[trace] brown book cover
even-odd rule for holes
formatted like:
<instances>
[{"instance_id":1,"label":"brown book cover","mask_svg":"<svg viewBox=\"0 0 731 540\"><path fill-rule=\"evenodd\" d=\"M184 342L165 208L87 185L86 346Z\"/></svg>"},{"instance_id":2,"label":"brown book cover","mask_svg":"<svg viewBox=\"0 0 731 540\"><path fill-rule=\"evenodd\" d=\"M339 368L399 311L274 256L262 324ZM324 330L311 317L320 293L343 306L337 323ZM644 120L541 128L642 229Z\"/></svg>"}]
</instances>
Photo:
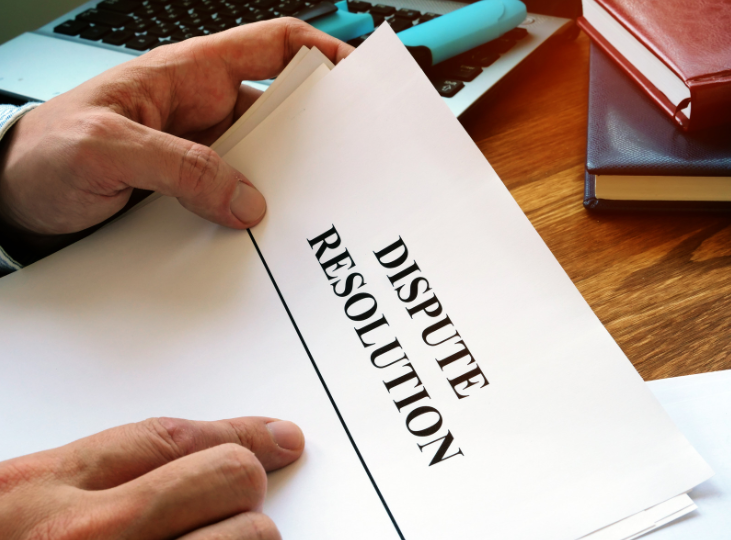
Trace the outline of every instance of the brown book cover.
<instances>
[{"instance_id":1,"label":"brown book cover","mask_svg":"<svg viewBox=\"0 0 731 540\"><path fill-rule=\"evenodd\" d=\"M613 17L641 43L681 79L690 90L691 120L681 111L687 103L679 103L678 108L623 56L583 17L579 17L578 24L651 98L667 114L685 130L695 130L731 122L731 0L702 0L695 2L684 0L595 0L607 13Z\"/></svg>"}]
</instances>

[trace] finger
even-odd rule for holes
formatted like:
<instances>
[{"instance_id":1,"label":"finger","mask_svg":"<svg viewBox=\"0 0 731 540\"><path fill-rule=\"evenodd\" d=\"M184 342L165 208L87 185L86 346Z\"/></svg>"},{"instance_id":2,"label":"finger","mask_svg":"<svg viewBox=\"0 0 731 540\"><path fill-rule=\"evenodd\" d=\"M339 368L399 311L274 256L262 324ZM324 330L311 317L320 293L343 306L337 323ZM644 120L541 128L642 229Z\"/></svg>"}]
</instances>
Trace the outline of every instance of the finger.
<instances>
[{"instance_id":1,"label":"finger","mask_svg":"<svg viewBox=\"0 0 731 540\"><path fill-rule=\"evenodd\" d=\"M223 444L173 461L121 486L96 493L100 507L99 514L105 515L108 508L116 508L118 514L128 518L117 523L117 528L124 528L126 537L144 540L150 540L175 537L244 512L261 510L266 492L267 479L264 467L250 450L235 444Z\"/></svg>"},{"instance_id":2,"label":"finger","mask_svg":"<svg viewBox=\"0 0 731 540\"><path fill-rule=\"evenodd\" d=\"M234 107L230 114L220 122L204 131L193 133L182 134L182 138L188 139L208 146L212 144L245 112L246 112L261 95L262 91L254 88L246 84L242 84L238 91L238 96Z\"/></svg>"},{"instance_id":3,"label":"finger","mask_svg":"<svg viewBox=\"0 0 731 540\"><path fill-rule=\"evenodd\" d=\"M98 156L108 174L114 177L110 182L115 192L131 187L152 190L178 199L182 205L205 219L229 227L241 229L253 226L261 220L266 210L266 204L264 198L245 176L226 163L209 147L149 128L119 115L108 114L103 116L103 129L111 132L97 134L97 139L106 141Z\"/></svg>"},{"instance_id":4,"label":"finger","mask_svg":"<svg viewBox=\"0 0 731 540\"><path fill-rule=\"evenodd\" d=\"M217 53L227 64L232 77L237 80L262 80L276 76L303 46L316 47L335 64L354 51L353 47L303 22L293 18L282 18L243 26L214 35L211 39L211 43ZM257 50L256 54L250 53Z\"/></svg>"},{"instance_id":5,"label":"finger","mask_svg":"<svg viewBox=\"0 0 731 540\"><path fill-rule=\"evenodd\" d=\"M274 522L264 514L256 512L246 512L220 522L197 530L180 538L179 540L281 540L281 536Z\"/></svg>"},{"instance_id":6,"label":"finger","mask_svg":"<svg viewBox=\"0 0 731 540\"><path fill-rule=\"evenodd\" d=\"M63 462L59 469L66 472L62 480L83 489L98 490L118 486L175 460L222 444L233 443L251 451L267 471L278 469L296 460L304 450L304 437L300 429L293 423L264 417L243 417L233 419L207 422L168 418L152 418L142 422L120 426L80 440L56 450Z\"/></svg>"}]
</instances>

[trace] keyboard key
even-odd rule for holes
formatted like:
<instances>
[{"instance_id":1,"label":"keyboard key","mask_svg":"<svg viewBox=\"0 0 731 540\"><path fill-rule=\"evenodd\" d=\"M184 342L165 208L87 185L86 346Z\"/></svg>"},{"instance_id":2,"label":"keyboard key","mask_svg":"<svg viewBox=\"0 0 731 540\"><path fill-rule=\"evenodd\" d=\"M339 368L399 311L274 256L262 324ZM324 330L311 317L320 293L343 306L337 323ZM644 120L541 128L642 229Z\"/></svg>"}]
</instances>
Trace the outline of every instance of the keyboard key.
<instances>
[{"instance_id":1,"label":"keyboard key","mask_svg":"<svg viewBox=\"0 0 731 540\"><path fill-rule=\"evenodd\" d=\"M385 17L382 15L375 14L371 14L374 22L374 27L377 28L385 21Z\"/></svg>"},{"instance_id":2,"label":"keyboard key","mask_svg":"<svg viewBox=\"0 0 731 540\"><path fill-rule=\"evenodd\" d=\"M137 17L145 19L151 19L164 10L163 6L147 5L135 10L133 14Z\"/></svg>"},{"instance_id":3,"label":"keyboard key","mask_svg":"<svg viewBox=\"0 0 731 540\"><path fill-rule=\"evenodd\" d=\"M354 0L349 0L347 3L348 11L352 13L365 12L369 11L373 5L369 3L364 1Z\"/></svg>"},{"instance_id":4,"label":"keyboard key","mask_svg":"<svg viewBox=\"0 0 731 540\"><path fill-rule=\"evenodd\" d=\"M116 28L122 27L133 22L132 18L126 15L97 9L89 9L77 16L77 19L84 21L103 25Z\"/></svg>"},{"instance_id":5,"label":"keyboard key","mask_svg":"<svg viewBox=\"0 0 731 540\"><path fill-rule=\"evenodd\" d=\"M158 43L154 44L150 47L150 49L154 49L160 46L165 45L169 45L174 44L179 42L174 40L173 40L170 40L166 41L159 41Z\"/></svg>"},{"instance_id":6,"label":"keyboard key","mask_svg":"<svg viewBox=\"0 0 731 540\"><path fill-rule=\"evenodd\" d=\"M396 11L395 16L399 18L407 19L412 21L419 18L421 16L421 12L411 9L401 8Z\"/></svg>"},{"instance_id":7,"label":"keyboard key","mask_svg":"<svg viewBox=\"0 0 731 540\"><path fill-rule=\"evenodd\" d=\"M110 32L111 28L101 25L96 25L88 28L81 32L80 35L81 38L93 41L97 41Z\"/></svg>"},{"instance_id":8,"label":"keyboard key","mask_svg":"<svg viewBox=\"0 0 731 540\"><path fill-rule=\"evenodd\" d=\"M461 63L447 61L442 64L435 66L434 70L439 76L449 80L457 80L467 82L474 80L482 71L481 67L474 66Z\"/></svg>"},{"instance_id":9,"label":"keyboard key","mask_svg":"<svg viewBox=\"0 0 731 540\"><path fill-rule=\"evenodd\" d=\"M390 26L395 33L397 33L412 27L412 22L411 20L395 17L389 21Z\"/></svg>"},{"instance_id":10,"label":"keyboard key","mask_svg":"<svg viewBox=\"0 0 731 540\"><path fill-rule=\"evenodd\" d=\"M274 6L277 2L274 0L255 0L249 4L251 7L261 9L267 9Z\"/></svg>"},{"instance_id":11,"label":"keyboard key","mask_svg":"<svg viewBox=\"0 0 731 540\"><path fill-rule=\"evenodd\" d=\"M198 4L199 4L201 0L176 0L175 6L179 9L186 11L193 8Z\"/></svg>"},{"instance_id":12,"label":"keyboard key","mask_svg":"<svg viewBox=\"0 0 731 540\"><path fill-rule=\"evenodd\" d=\"M288 15L295 13L305 7L304 2L296 0L287 0L289 1L282 2L276 5L274 8L275 11Z\"/></svg>"},{"instance_id":13,"label":"keyboard key","mask_svg":"<svg viewBox=\"0 0 731 540\"><path fill-rule=\"evenodd\" d=\"M518 41L526 37L528 33L527 29L520 27L516 27L501 36L500 39L504 39Z\"/></svg>"},{"instance_id":14,"label":"keyboard key","mask_svg":"<svg viewBox=\"0 0 731 540\"><path fill-rule=\"evenodd\" d=\"M223 17L231 19L237 19L241 17L244 13L248 11L248 8L234 7L227 7L229 6L223 8L217 12L219 18Z\"/></svg>"},{"instance_id":15,"label":"keyboard key","mask_svg":"<svg viewBox=\"0 0 731 540\"><path fill-rule=\"evenodd\" d=\"M380 15L386 17L392 15L396 12L396 8L394 7L381 4L375 4L370 10L370 14Z\"/></svg>"},{"instance_id":16,"label":"keyboard key","mask_svg":"<svg viewBox=\"0 0 731 540\"><path fill-rule=\"evenodd\" d=\"M172 39L178 41L178 42L183 41L187 39L204 35L203 31L196 29L182 29L172 34Z\"/></svg>"},{"instance_id":17,"label":"keyboard key","mask_svg":"<svg viewBox=\"0 0 731 540\"><path fill-rule=\"evenodd\" d=\"M262 21L267 19L267 17L263 11L259 10L252 10L247 12L242 15L242 21L245 23L250 23Z\"/></svg>"},{"instance_id":18,"label":"keyboard key","mask_svg":"<svg viewBox=\"0 0 731 540\"><path fill-rule=\"evenodd\" d=\"M500 56L499 54L490 52L472 52L467 63L485 68L493 64Z\"/></svg>"},{"instance_id":19,"label":"keyboard key","mask_svg":"<svg viewBox=\"0 0 731 540\"><path fill-rule=\"evenodd\" d=\"M155 44L159 42L159 40L156 36L146 35L138 36L131 39L126 43L126 47L139 51L145 51L151 48Z\"/></svg>"},{"instance_id":20,"label":"keyboard key","mask_svg":"<svg viewBox=\"0 0 731 540\"><path fill-rule=\"evenodd\" d=\"M306 22L337 12L338 8L333 4L329 2L321 2L305 8L296 13L296 18Z\"/></svg>"},{"instance_id":21,"label":"keyboard key","mask_svg":"<svg viewBox=\"0 0 731 540\"><path fill-rule=\"evenodd\" d=\"M157 15L157 19L162 22L173 23L177 23L181 19L188 15L188 13L177 10L167 10Z\"/></svg>"},{"instance_id":22,"label":"keyboard key","mask_svg":"<svg viewBox=\"0 0 731 540\"><path fill-rule=\"evenodd\" d=\"M136 19L133 23L129 24L124 27L125 30L129 30L138 33L145 31L154 24L152 21L144 19Z\"/></svg>"},{"instance_id":23,"label":"keyboard key","mask_svg":"<svg viewBox=\"0 0 731 540\"><path fill-rule=\"evenodd\" d=\"M127 30L117 30L119 31L114 31L106 35L102 40L102 42L118 46L122 45L127 41L135 37L134 32Z\"/></svg>"},{"instance_id":24,"label":"keyboard key","mask_svg":"<svg viewBox=\"0 0 731 540\"><path fill-rule=\"evenodd\" d=\"M237 23L235 18L230 17L226 16L222 16L221 14L218 14L215 19L213 19L207 22L220 23L224 23L228 24L230 28L237 26Z\"/></svg>"},{"instance_id":25,"label":"keyboard key","mask_svg":"<svg viewBox=\"0 0 731 540\"><path fill-rule=\"evenodd\" d=\"M427 22L436 18L440 16L440 15L435 13L429 12L428 12L424 14L419 18L419 24Z\"/></svg>"},{"instance_id":26,"label":"keyboard key","mask_svg":"<svg viewBox=\"0 0 731 540\"><path fill-rule=\"evenodd\" d=\"M215 14L219 10L220 6L216 4L216 5L209 3L203 3L195 7L195 12L201 15L205 14L210 15Z\"/></svg>"},{"instance_id":27,"label":"keyboard key","mask_svg":"<svg viewBox=\"0 0 731 540\"><path fill-rule=\"evenodd\" d=\"M153 26L148 29L148 34L153 35L160 37L165 37L169 36L174 32L178 30L178 28L176 25L168 23L160 23Z\"/></svg>"},{"instance_id":28,"label":"keyboard key","mask_svg":"<svg viewBox=\"0 0 731 540\"><path fill-rule=\"evenodd\" d=\"M219 19L208 22L203 27L213 33L224 31L237 26L235 22L233 23L227 20L217 20ZM263 18L258 20L264 20Z\"/></svg>"},{"instance_id":29,"label":"keyboard key","mask_svg":"<svg viewBox=\"0 0 731 540\"><path fill-rule=\"evenodd\" d=\"M443 97L452 97L464 87L464 83L459 81L443 79L431 80L439 94Z\"/></svg>"},{"instance_id":30,"label":"keyboard key","mask_svg":"<svg viewBox=\"0 0 731 540\"><path fill-rule=\"evenodd\" d=\"M515 41L501 38L488 42L476 48L475 50L479 50L482 52L489 52L493 53L502 54L506 52L512 48L516 43Z\"/></svg>"},{"instance_id":31,"label":"keyboard key","mask_svg":"<svg viewBox=\"0 0 731 540\"><path fill-rule=\"evenodd\" d=\"M122 13L130 13L142 6L142 2L138 0L104 0L95 6L100 9Z\"/></svg>"},{"instance_id":32,"label":"keyboard key","mask_svg":"<svg viewBox=\"0 0 731 540\"><path fill-rule=\"evenodd\" d=\"M89 26L87 22L80 20L71 20L60 24L54 28L54 32L65 35L72 36L78 35L78 34Z\"/></svg>"},{"instance_id":33,"label":"keyboard key","mask_svg":"<svg viewBox=\"0 0 731 540\"><path fill-rule=\"evenodd\" d=\"M180 19L180 24L186 26L196 28L200 27L212 20L210 16L205 16L197 14L190 14Z\"/></svg>"}]
</instances>

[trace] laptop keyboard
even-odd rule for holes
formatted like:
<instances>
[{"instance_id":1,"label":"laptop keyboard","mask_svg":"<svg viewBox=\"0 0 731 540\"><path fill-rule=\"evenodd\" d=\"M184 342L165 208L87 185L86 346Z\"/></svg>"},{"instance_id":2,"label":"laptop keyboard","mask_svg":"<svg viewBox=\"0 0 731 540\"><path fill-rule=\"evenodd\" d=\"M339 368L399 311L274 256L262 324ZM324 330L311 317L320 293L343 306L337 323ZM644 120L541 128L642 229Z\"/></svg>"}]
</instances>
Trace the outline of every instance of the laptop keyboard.
<instances>
[{"instance_id":1,"label":"laptop keyboard","mask_svg":"<svg viewBox=\"0 0 731 540\"><path fill-rule=\"evenodd\" d=\"M314 13L322 12L333 5L316 1L290 0L103 0L94 7L56 26L53 32L143 52L167 44L180 42L194 37L207 35L250 23L286 16L298 16L305 20ZM442 97L452 97L490 65L528 34L526 29L518 27L494 40L428 69L427 74ZM396 33L441 16L437 14L355 0L347 2L349 12L366 12L372 14L376 28L385 21ZM368 36L363 36L349 42L356 47Z\"/></svg>"}]
</instances>

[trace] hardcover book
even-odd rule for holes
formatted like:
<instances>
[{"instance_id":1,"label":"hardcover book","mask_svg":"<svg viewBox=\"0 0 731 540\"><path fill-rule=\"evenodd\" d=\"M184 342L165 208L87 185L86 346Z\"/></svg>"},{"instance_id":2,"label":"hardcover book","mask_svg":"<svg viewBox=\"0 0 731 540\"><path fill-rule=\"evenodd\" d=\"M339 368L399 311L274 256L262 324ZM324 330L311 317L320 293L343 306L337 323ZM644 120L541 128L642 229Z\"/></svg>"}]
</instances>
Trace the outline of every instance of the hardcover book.
<instances>
[{"instance_id":1,"label":"hardcover book","mask_svg":"<svg viewBox=\"0 0 731 540\"><path fill-rule=\"evenodd\" d=\"M698 132L686 133L677 130L675 126L602 50L592 45L590 55L590 68L585 205L590 210L644 210L731 211L731 126L723 126Z\"/></svg>"},{"instance_id":2,"label":"hardcover book","mask_svg":"<svg viewBox=\"0 0 731 540\"><path fill-rule=\"evenodd\" d=\"M726 0L707 0L703 2L689 2L681 0L646 1L626 0L583 0L583 16L578 19L579 26L621 67L661 110L685 130L696 130L731 122L731 3Z\"/></svg>"}]
</instances>

